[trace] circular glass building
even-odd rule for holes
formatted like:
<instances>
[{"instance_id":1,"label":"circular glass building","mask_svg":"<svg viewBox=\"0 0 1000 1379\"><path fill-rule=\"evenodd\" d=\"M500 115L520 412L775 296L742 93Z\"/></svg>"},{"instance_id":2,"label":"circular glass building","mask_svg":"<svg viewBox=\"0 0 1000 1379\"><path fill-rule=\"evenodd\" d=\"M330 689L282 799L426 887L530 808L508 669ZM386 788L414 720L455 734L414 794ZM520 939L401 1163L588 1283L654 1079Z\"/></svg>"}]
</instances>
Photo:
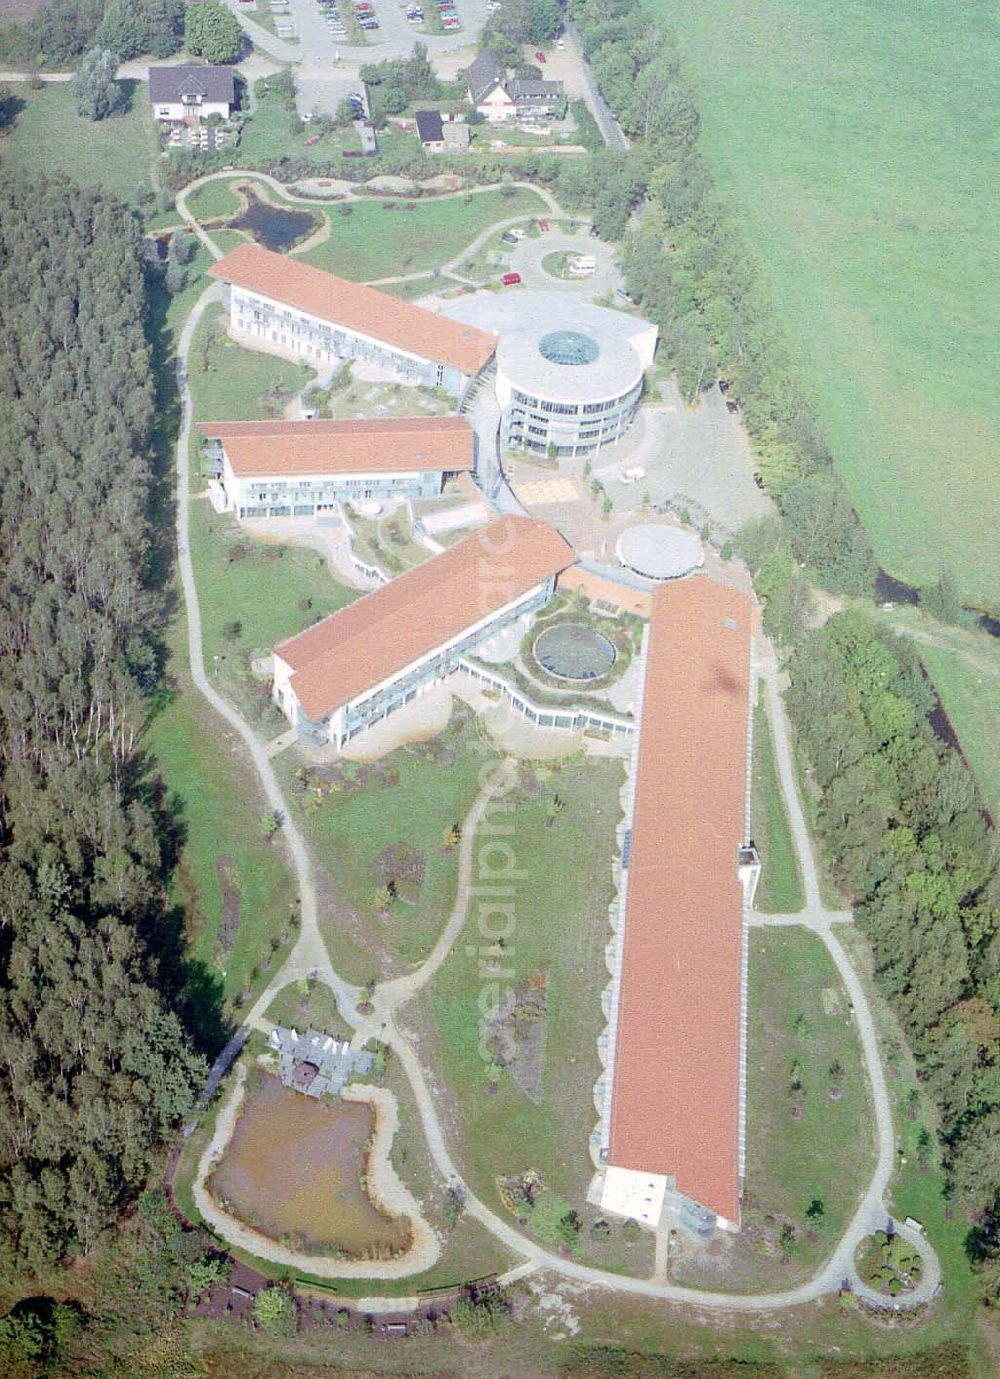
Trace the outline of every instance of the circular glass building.
<instances>
[{"instance_id":1,"label":"circular glass building","mask_svg":"<svg viewBox=\"0 0 1000 1379\"><path fill-rule=\"evenodd\" d=\"M642 391L643 371L651 365L657 337L657 327L632 315L591 305L559 292L520 291L507 294L481 294L448 305L446 313L499 334L496 358L496 396L501 408L501 441L504 446L559 458L595 454L621 437L635 418Z\"/></svg>"}]
</instances>

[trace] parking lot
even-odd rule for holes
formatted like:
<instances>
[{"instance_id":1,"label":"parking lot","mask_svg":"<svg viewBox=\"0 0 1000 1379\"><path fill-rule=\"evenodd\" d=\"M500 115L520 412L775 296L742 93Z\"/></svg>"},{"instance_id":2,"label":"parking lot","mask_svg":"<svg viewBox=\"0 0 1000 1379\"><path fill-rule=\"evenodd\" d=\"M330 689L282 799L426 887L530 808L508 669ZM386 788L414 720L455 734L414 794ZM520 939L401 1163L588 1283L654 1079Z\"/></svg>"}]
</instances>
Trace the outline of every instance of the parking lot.
<instances>
[{"instance_id":1,"label":"parking lot","mask_svg":"<svg viewBox=\"0 0 1000 1379\"><path fill-rule=\"evenodd\" d=\"M474 43L476 36L487 18L487 0L289 0L296 30L301 39L301 59L303 71L328 68L342 62L354 64L409 55L416 40L425 43L431 53ZM428 33L426 24L432 14L439 15L444 33Z\"/></svg>"}]
</instances>

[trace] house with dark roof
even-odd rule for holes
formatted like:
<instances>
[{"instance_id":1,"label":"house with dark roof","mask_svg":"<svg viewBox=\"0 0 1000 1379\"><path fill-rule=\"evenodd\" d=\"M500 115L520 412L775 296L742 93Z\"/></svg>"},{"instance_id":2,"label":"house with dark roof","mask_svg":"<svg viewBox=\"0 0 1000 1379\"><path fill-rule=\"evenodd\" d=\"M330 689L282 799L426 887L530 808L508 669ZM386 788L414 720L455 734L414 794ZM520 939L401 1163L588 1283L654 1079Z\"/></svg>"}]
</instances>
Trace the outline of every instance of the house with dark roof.
<instances>
[{"instance_id":1,"label":"house with dark roof","mask_svg":"<svg viewBox=\"0 0 1000 1379\"><path fill-rule=\"evenodd\" d=\"M467 152L470 145L469 127L465 122L443 117L439 111L417 111L416 116L417 133L424 152Z\"/></svg>"},{"instance_id":2,"label":"house with dark roof","mask_svg":"<svg viewBox=\"0 0 1000 1379\"><path fill-rule=\"evenodd\" d=\"M489 121L498 121L513 117L516 112L516 106L508 88L504 69L495 57L487 53L481 53L467 70L468 99L471 105Z\"/></svg>"},{"instance_id":3,"label":"house with dark roof","mask_svg":"<svg viewBox=\"0 0 1000 1379\"><path fill-rule=\"evenodd\" d=\"M159 121L168 123L181 122L191 119L203 120L214 114L228 120L235 101L234 75L232 68L205 64L182 64L171 66L151 66L149 70L149 96L154 117Z\"/></svg>"},{"instance_id":4,"label":"house with dark roof","mask_svg":"<svg viewBox=\"0 0 1000 1379\"><path fill-rule=\"evenodd\" d=\"M509 92L514 102L516 113L519 117L532 116L550 117L559 113L564 101L564 88L561 80L537 80L515 79L509 85Z\"/></svg>"},{"instance_id":5,"label":"house with dark roof","mask_svg":"<svg viewBox=\"0 0 1000 1379\"><path fill-rule=\"evenodd\" d=\"M154 119L167 130L167 146L179 147L185 144L200 150L209 151L230 142L231 131L226 127L235 102L234 76L231 68L204 64L181 64L173 66L154 66L149 68L149 96Z\"/></svg>"}]
</instances>

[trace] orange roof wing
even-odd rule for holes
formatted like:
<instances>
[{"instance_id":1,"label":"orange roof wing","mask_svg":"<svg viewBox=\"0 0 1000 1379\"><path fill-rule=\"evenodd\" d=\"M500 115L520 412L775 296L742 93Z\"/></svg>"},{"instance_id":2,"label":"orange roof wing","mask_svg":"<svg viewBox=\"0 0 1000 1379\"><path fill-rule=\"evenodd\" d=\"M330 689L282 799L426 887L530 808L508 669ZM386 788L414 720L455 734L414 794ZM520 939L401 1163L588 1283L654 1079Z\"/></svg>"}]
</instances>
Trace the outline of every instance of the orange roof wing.
<instances>
[{"instance_id":1,"label":"orange roof wing","mask_svg":"<svg viewBox=\"0 0 1000 1379\"><path fill-rule=\"evenodd\" d=\"M422 358L455 368L468 376L477 373L494 354L498 341L495 335L447 318L367 286L350 281L293 258L247 243L241 244L208 269L210 275L355 332L360 333Z\"/></svg>"},{"instance_id":2,"label":"orange roof wing","mask_svg":"<svg viewBox=\"0 0 1000 1379\"><path fill-rule=\"evenodd\" d=\"M236 476L308 474L336 474L358 472L391 473L421 471L463 472L474 468L474 432L464 416L448 416L341 421L321 419L309 421L201 422L196 424L204 436L222 441L231 468Z\"/></svg>"},{"instance_id":3,"label":"orange roof wing","mask_svg":"<svg viewBox=\"0 0 1000 1379\"><path fill-rule=\"evenodd\" d=\"M743 979L743 896L737 873L737 849L744 842L752 604L746 596L702 575L658 587L654 597L641 723L612 1090L609 1160L612 1165L675 1177L679 1191L730 1221L739 1220L739 1154Z\"/></svg>"},{"instance_id":4,"label":"orange roof wing","mask_svg":"<svg viewBox=\"0 0 1000 1379\"><path fill-rule=\"evenodd\" d=\"M553 528L534 519L510 516L495 521L446 550L276 647L276 654L293 669L291 686L305 713L314 723L392 677L571 564L575 558L573 550Z\"/></svg>"}]
</instances>

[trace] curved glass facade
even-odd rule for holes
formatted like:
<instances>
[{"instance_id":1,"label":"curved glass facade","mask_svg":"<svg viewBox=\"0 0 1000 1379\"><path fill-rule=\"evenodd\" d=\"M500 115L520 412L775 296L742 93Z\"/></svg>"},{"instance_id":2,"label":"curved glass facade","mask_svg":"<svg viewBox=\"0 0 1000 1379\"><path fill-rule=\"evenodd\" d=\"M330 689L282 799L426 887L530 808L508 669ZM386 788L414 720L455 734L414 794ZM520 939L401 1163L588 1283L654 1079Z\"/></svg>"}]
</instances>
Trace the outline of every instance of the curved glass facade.
<instances>
[{"instance_id":1,"label":"curved glass facade","mask_svg":"<svg viewBox=\"0 0 1000 1379\"><path fill-rule=\"evenodd\" d=\"M642 379L621 396L596 402L576 403L556 402L516 389L512 390L510 404L504 411L502 440L508 446L547 454L553 446L555 457L564 458L598 451L602 446L616 442L634 419L642 392Z\"/></svg>"}]
</instances>

